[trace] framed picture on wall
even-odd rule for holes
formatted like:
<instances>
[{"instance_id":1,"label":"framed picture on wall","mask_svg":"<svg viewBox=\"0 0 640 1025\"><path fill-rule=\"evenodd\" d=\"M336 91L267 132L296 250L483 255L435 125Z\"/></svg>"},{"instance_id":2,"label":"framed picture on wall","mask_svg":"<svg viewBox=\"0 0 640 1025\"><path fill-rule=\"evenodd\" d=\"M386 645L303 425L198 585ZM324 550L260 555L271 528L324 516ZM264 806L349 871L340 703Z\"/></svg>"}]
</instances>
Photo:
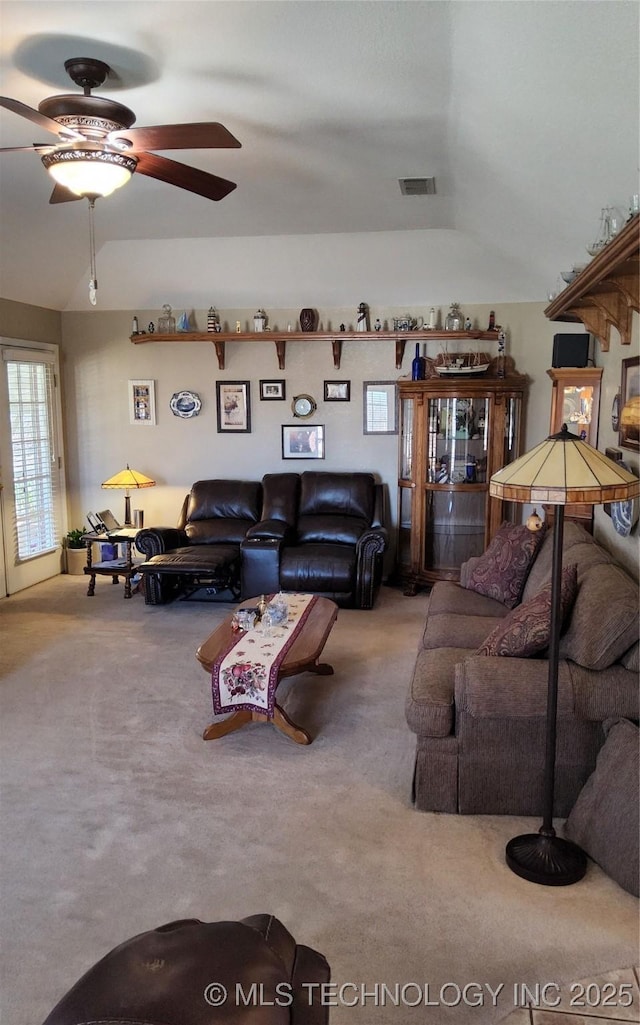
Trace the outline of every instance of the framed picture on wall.
<instances>
[{"instance_id":1,"label":"framed picture on wall","mask_svg":"<svg viewBox=\"0 0 640 1025\"><path fill-rule=\"evenodd\" d=\"M324 401L334 401L338 402L342 401L346 402L350 401L350 380L344 380L340 381L332 380L324 380Z\"/></svg>"},{"instance_id":2,"label":"framed picture on wall","mask_svg":"<svg viewBox=\"0 0 640 1025\"><path fill-rule=\"evenodd\" d=\"M363 434L397 434L398 430L397 397L396 381L369 381L363 383Z\"/></svg>"},{"instance_id":3,"label":"framed picture on wall","mask_svg":"<svg viewBox=\"0 0 640 1025\"><path fill-rule=\"evenodd\" d=\"M129 380L128 384L129 398L129 407L130 423L138 425L156 425L155 400L155 380Z\"/></svg>"},{"instance_id":4,"label":"framed picture on wall","mask_svg":"<svg viewBox=\"0 0 640 1025\"><path fill-rule=\"evenodd\" d=\"M325 459L324 425L315 425L302 427L298 425L282 425L282 459Z\"/></svg>"},{"instance_id":5,"label":"framed picture on wall","mask_svg":"<svg viewBox=\"0 0 640 1025\"><path fill-rule=\"evenodd\" d=\"M640 452L640 355L622 360L622 372L619 411L619 445L624 448Z\"/></svg>"},{"instance_id":6,"label":"framed picture on wall","mask_svg":"<svg viewBox=\"0 0 640 1025\"><path fill-rule=\"evenodd\" d=\"M219 433L250 433L251 429L250 410L250 383L246 381L231 382L227 381L216 381L217 405L217 429Z\"/></svg>"},{"instance_id":7,"label":"framed picture on wall","mask_svg":"<svg viewBox=\"0 0 640 1025\"><path fill-rule=\"evenodd\" d=\"M260 380L259 384L260 390L260 399L264 401L278 401L285 400L286 396L286 383L284 379L278 379L276 380Z\"/></svg>"}]
</instances>

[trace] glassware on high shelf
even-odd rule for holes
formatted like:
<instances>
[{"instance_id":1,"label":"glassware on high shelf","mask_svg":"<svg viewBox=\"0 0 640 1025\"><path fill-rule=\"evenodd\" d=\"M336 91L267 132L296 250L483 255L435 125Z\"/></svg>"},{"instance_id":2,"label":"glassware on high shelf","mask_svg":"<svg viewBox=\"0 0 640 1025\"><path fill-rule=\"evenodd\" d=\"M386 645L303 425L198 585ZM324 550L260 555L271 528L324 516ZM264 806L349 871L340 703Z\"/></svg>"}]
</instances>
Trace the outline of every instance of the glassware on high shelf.
<instances>
[{"instance_id":1,"label":"glassware on high shelf","mask_svg":"<svg viewBox=\"0 0 640 1025\"><path fill-rule=\"evenodd\" d=\"M619 231L622 225L619 221L619 213L617 219L612 208L608 206L601 209L600 224L598 234L595 240L587 245L587 251L592 256L596 256L614 236L615 232L612 231L612 215Z\"/></svg>"},{"instance_id":2,"label":"glassware on high shelf","mask_svg":"<svg viewBox=\"0 0 640 1025\"><path fill-rule=\"evenodd\" d=\"M158 319L158 333L163 334L176 334L176 321L172 314L172 307L168 304L163 304L162 313Z\"/></svg>"},{"instance_id":3,"label":"glassware on high shelf","mask_svg":"<svg viewBox=\"0 0 640 1025\"><path fill-rule=\"evenodd\" d=\"M445 330L450 331L461 331L463 328L463 316L460 309L460 304L456 302L453 302L445 320Z\"/></svg>"}]
</instances>

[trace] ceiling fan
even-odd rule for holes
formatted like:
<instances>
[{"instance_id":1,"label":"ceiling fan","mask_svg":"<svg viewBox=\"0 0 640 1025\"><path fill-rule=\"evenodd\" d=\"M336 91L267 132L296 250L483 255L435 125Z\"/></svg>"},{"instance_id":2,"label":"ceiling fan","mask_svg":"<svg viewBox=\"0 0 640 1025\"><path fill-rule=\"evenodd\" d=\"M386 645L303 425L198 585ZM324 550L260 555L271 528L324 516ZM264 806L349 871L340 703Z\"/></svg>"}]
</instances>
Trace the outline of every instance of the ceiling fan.
<instances>
[{"instance_id":1,"label":"ceiling fan","mask_svg":"<svg viewBox=\"0 0 640 1025\"><path fill-rule=\"evenodd\" d=\"M221 200L236 187L235 183L201 170L158 155L150 150L237 148L242 145L223 125L213 122L165 125L133 128L135 115L129 108L108 98L93 96L90 91L102 85L111 69L105 62L91 58L73 58L66 61L64 66L72 81L83 89L83 94L68 94L52 96L40 102L37 110L15 99L0 96L0 105L59 137L56 143L35 143L30 147L4 147L0 152L33 150L41 156L42 163L56 182L49 203L56 203L85 198L90 200L107 195L128 182L134 172L163 181L212 200Z\"/></svg>"}]
</instances>

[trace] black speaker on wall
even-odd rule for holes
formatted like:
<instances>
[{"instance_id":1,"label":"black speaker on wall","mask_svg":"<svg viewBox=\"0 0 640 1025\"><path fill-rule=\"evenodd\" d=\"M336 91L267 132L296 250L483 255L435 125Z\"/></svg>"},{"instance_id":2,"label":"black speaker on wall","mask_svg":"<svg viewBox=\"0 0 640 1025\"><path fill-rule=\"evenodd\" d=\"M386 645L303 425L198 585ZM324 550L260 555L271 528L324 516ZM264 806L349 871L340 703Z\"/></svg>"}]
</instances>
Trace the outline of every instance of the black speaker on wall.
<instances>
[{"instance_id":1,"label":"black speaker on wall","mask_svg":"<svg viewBox=\"0 0 640 1025\"><path fill-rule=\"evenodd\" d=\"M590 338L589 334L568 333L554 334L552 362L552 367L556 368L563 367L574 367L579 368L587 366L588 362Z\"/></svg>"}]
</instances>

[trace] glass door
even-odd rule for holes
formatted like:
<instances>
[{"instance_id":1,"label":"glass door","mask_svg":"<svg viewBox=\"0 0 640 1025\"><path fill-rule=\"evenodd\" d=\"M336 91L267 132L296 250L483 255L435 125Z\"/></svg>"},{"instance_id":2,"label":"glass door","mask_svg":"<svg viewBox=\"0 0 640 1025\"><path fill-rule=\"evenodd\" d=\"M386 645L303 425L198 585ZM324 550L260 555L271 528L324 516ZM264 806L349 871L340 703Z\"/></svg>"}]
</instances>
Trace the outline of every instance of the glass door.
<instances>
[{"instance_id":1,"label":"glass door","mask_svg":"<svg viewBox=\"0 0 640 1025\"><path fill-rule=\"evenodd\" d=\"M0 463L2 467L3 485L0 495L4 567L3 594L10 594L60 573L63 494L60 405L57 387L59 377L57 346L33 347L24 342L16 342L11 345L0 345L0 407L7 412L0 420Z\"/></svg>"}]
</instances>

